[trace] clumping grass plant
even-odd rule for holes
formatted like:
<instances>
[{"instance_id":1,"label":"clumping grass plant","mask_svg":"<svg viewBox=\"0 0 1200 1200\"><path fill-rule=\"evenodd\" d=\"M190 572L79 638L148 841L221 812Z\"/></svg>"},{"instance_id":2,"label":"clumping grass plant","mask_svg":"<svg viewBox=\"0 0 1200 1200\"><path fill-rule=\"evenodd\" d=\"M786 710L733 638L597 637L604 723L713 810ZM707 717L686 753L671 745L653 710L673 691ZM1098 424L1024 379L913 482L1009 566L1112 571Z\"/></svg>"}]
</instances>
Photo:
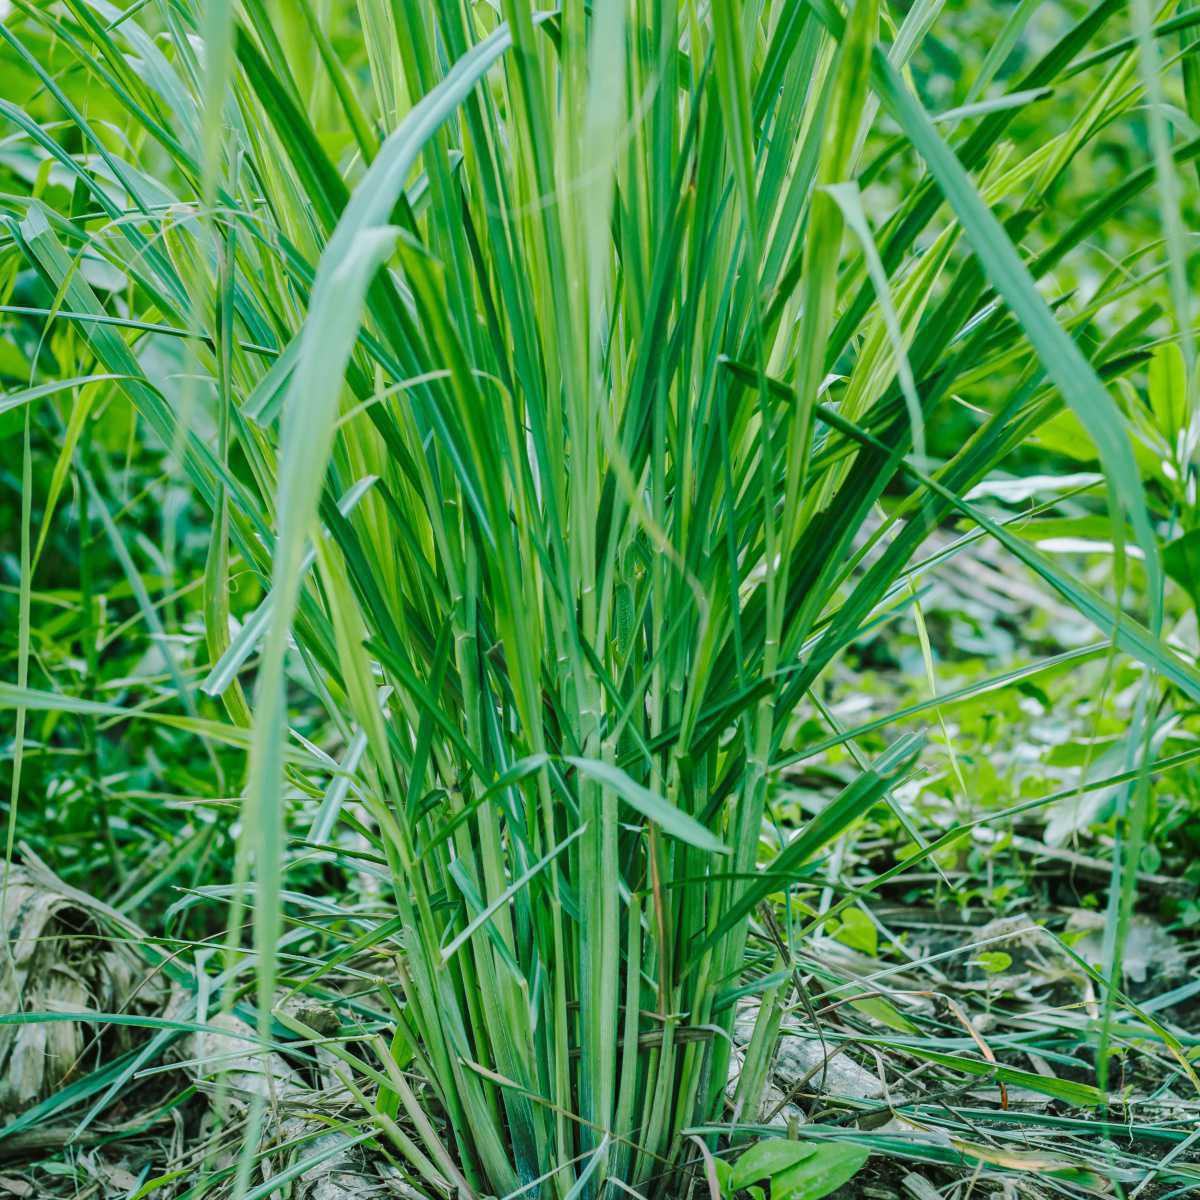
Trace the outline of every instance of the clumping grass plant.
<instances>
[{"instance_id":1,"label":"clumping grass plant","mask_svg":"<svg viewBox=\"0 0 1200 1200\"><path fill-rule=\"evenodd\" d=\"M913 603L917 580L981 536L993 537L1146 669L1144 711L1163 687L1200 700L1200 676L1160 636L1160 552L1128 430L1137 380L1161 335L1146 319L1107 321L1167 278L1174 304L1154 316L1188 330L1178 211L1164 213L1166 248L1138 249L1081 297L1058 294L1054 271L1116 211L1155 192L1172 202L1198 142L1172 142L1152 85L1195 19L1169 5L1121 27L1126 4L1100 0L1001 87L1004 44L988 55L967 107L930 116L907 71L943 4L821 0L571 0L539 11L520 0L359 0L349 44L340 4L154 0L121 10L105 0L13 1L0 38L52 120L0 99L8 153L25 163L26 192L7 197L6 311L37 325L57 375L9 396L6 409L52 405L68 461L93 413L128 405L212 519L203 589L209 669L202 681L176 674L174 720L214 741L247 747L238 884L254 881L249 912L231 889L231 963L250 921L262 1036L307 1030L279 1008L282 986L303 987L281 915L290 838L320 850L351 835L395 916L352 948L387 950L382 1020L333 1044L374 1132L425 1188L467 1196L672 1194L685 1164L705 1163L757 1123L782 1011L800 1004L790 952L814 927L801 911L772 907L839 836L918 767L919 736L860 751L845 789L764 858L759 836L774 793L813 740L798 711L829 718L822 677L848 646ZM970 491L1052 420L1094 441L1105 475L1118 587L1107 597L1070 574ZM1153 159L1057 220L1053 200L1091 140L1138 109L1150 111ZM1173 454L1193 452L1191 340L1166 339L1181 363ZM298 704L322 707L341 744L335 761L288 726ZM1043 104L1055 115L1037 152L1014 159L1004 135ZM120 526L119 500L102 470L84 476L103 528ZM731 1080L732 1024L749 996L759 1000L744 1063ZM943 844L897 805L917 862ZM6 693L17 713L66 703L25 684ZM956 398L989 375L1006 380L981 410ZM37 304L11 303L18 274L34 271L43 291ZM1115 963L1129 912L1126 888L1110 916ZM1018 4L1003 34L1011 49L1036 5ZM930 556L927 536L954 521L966 532ZM951 415L967 431L954 447L935 435ZM1129 732L1130 766L1144 746L1145 721ZM1067 112L1051 107L1058 87L1083 98ZM68 707L109 715L101 696ZM1148 616L1121 611L1145 594Z\"/></svg>"}]
</instances>

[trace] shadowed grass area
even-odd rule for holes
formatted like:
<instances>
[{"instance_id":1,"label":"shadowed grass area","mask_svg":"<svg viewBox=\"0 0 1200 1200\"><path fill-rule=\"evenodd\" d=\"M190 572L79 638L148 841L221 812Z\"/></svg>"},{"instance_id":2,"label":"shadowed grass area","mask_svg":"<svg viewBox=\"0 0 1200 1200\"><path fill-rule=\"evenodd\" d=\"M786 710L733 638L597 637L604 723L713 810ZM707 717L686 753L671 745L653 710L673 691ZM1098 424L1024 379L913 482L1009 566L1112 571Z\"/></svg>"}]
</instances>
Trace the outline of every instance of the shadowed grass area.
<instances>
[{"instance_id":1,"label":"shadowed grass area","mask_svg":"<svg viewBox=\"0 0 1200 1200\"><path fill-rule=\"evenodd\" d=\"M1199 96L1191 54L1200 14L1188 6L1016 4L953 104L937 111L912 74L923 54L954 55L957 13L936 0L594 3L260 0L14 3L3 22L0 296L13 382L0 404L24 468L13 532L17 637L0 703L15 714L10 831L31 802L21 778L53 720L70 720L85 754L107 722L192 739L215 819L170 830L172 871L114 887L144 907L192 855L222 849L168 910L155 959L192 1005L155 1035L212 1033L205 1014L232 1014L338 1079L347 1103L330 1122L385 1154L423 1191L471 1196L679 1195L688 1183L732 1193L770 1177L773 1200L825 1196L861 1168L866 1152L1022 1169L971 1142L906 1141L863 1120L805 1126L725 1166L764 1132L781 1029L819 1030L809 989L845 1004L848 984L813 951L826 931L871 921L864 899L903 871L932 866L993 812L932 825L908 796L947 770L970 803L946 714L1074 663L1099 661L1098 687L1122 686L1122 727L1086 788L1110 787L1118 815L1102 955L1090 962L1055 937L1093 998L1077 1048L1038 1046L1046 1071L1002 1059L1023 1034L986 1041L954 1012L905 1014L887 989L852 994L877 1026L840 1036L956 1075L1021 1090L1103 1114L1129 1039L1148 1041L1194 1083L1189 1045L1125 994L1123 970L1155 773L1195 748L1162 745L1171 716L1200 702L1200 674L1175 622L1197 588L1195 369L1188 275ZM939 693L921 599L924 580L966 570L983 539L1092 639ZM830 711L850 653L899 619L915 621L929 694L856 727ZM44 667L44 551L56 506L72 506L81 543L80 667L69 683ZM267 1196L303 1171L255 1174L272 1098L254 1094L237 1160L206 1154L184 1192ZM101 555L154 656L107 689L89 556ZM798 813L786 838L764 840L801 761L846 746L837 786ZM893 861L851 885L839 875L844 835L871 814L893 822ZM1137 165L1082 193L1097 142L1134 128ZM1037 520L1082 521L1111 564L1099 573L1054 546L1085 526L1028 534ZM286 1002L305 992L339 1008L339 1034L323 1036ZM182 925L199 899L220 915L198 960ZM175 507L140 507L130 482L137 446L156 458L145 487ZM1146 236L1114 236L1104 272L1087 255L1134 208ZM1099 1179L1058 1160L1034 1168L1064 1191ZM1062 800L1049 786L1000 809L1003 818ZM337 863L340 893L327 895L315 862ZM1044 474L1056 452L1097 469ZM349 963L362 977L334 996L326 984ZM828 888L817 908L791 901L815 880ZM34 489L35 434L53 467Z\"/></svg>"}]
</instances>

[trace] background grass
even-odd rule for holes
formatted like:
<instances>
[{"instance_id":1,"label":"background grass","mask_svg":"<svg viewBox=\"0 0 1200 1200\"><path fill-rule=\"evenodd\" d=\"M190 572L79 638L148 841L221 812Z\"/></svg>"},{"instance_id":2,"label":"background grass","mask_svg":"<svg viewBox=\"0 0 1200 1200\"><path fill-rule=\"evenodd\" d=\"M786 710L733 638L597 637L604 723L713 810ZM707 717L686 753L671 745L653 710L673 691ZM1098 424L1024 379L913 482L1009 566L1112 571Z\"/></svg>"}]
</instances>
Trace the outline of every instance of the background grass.
<instances>
[{"instance_id":1,"label":"background grass","mask_svg":"<svg viewBox=\"0 0 1200 1200\"><path fill-rule=\"evenodd\" d=\"M1037 1177L1048 1190L1190 1186L1189 1135L1152 1104L1196 1086L1187 983L1131 995L1148 914L1177 932L1194 927L1196 605L1200 590L1190 226L1200 145L1190 6L873 4L461 5L457 3L15 3L4 14L0 370L4 377L4 707L11 712L9 838L153 933L144 952L181 998L147 1050L81 1075L10 1123L10 1140L47 1121L78 1136L135 1077L156 1114L168 1075L140 1075L211 1014L235 1015L338 1093L333 1109L297 1099L424 1191L673 1194L766 1131L870 1148L881 1161ZM217 1096L215 1132L191 1130L176 1177L162 1151L135 1156L141 1187L270 1193L280 1141L311 1157L318 1128L291 1139L261 1089L240 1108ZM905 1087L888 1101L800 1108L777 1088L781 1047L816 1036ZM1046 931L1056 966L1029 991L1029 962L987 918L1016 915ZM1010 1142L1090 1133L1099 1114L1111 1145L1104 1156L1019 1159ZM1145 1100L1136 1137L1117 1145L1114 1106ZM332 1041L294 1008L302 995L335 1013ZM931 939L914 909L956 929L952 950ZM994 1103L962 1116L981 1075Z\"/></svg>"}]
</instances>

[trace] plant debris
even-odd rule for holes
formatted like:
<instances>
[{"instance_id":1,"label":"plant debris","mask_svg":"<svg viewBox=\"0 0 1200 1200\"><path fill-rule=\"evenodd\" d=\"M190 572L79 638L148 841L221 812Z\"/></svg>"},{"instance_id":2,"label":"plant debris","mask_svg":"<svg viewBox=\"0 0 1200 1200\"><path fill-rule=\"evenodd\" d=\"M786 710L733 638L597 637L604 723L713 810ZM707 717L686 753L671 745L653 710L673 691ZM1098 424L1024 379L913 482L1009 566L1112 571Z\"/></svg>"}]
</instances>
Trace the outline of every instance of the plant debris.
<instances>
[{"instance_id":1,"label":"plant debris","mask_svg":"<svg viewBox=\"0 0 1200 1200\"><path fill-rule=\"evenodd\" d=\"M0 869L0 916L5 944L0 961L0 1011L7 1013L161 1015L168 992L162 978L153 974L133 946L141 932L99 900L63 883L32 855L25 864ZM136 1027L95 1018L75 1020L30 1020L0 1026L0 1114L18 1114L133 1047L145 1036Z\"/></svg>"}]
</instances>

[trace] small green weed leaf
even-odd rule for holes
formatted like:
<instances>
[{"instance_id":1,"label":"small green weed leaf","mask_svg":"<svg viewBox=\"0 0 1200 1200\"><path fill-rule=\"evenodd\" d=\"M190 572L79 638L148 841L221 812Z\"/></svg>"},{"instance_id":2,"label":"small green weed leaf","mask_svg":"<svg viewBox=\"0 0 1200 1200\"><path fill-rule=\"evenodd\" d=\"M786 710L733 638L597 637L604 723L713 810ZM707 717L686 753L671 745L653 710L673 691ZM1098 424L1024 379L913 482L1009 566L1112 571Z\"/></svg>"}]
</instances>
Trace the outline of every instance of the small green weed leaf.
<instances>
[{"instance_id":1,"label":"small green weed leaf","mask_svg":"<svg viewBox=\"0 0 1200 1200\"><path fill-rule=\"evenodd\" d=\"M10 378L16 380L23 380L28 378L30 369L28 359L10 339L0 339L0 377Z\"/></svg>"},{"instance_id":2,"label":"small green weed leaf","mask_svg":"<svg viewBox=\"0 0 1200 1200\"><path fill-rule=\"evenodd\" d=\"M1161 432L1173 447L1179 431L1187 424L1187 401L1186 370L1182 352L1176 342L1165 342L1156 349L1148 367L1148 391L1151 409Z\"/></svg>"},{"instance_id":3,"label":"small green weed leaf","mask_svg":"<svg viewBox=\"0 0 1200 1200\"><path fill-rule=\"evenodd\" d=\"M810 1144L776 1138L769 1138L758 1142L742 1154L733 1166L729 1176L729 1188L733 1191L741 1190L763 1179L773 1179L816 1153L816 1147Z\"/></svg>"},{"instance_id":4,"label":"small green weed leaf","mask_svg":"<svg viewBox=\"0 0 1200 1200\"><path fill-rule=\"evenodd\" d=\"M1094 462L1098 458L1095 446L1089 437L1083 423L1075 413L1068 409L1058 413L1039 428L1035 436L1038 443L1046 449L1079 462Z\"/></svg>"},{"instance_id":5,"label":"small green weed leaf","mask_svg":"<svg viewBox=\"0 0 1200 1200\"><path fill-rule=\"evenodd\" d=\"M988 973L995 974L1005 971L1012 965L1012 959L1010 955L1001 951L986 951L976 955L975 963Z\"/></svg>"},{"instance_id":6,"label":"small green weed leaf","mask_svg":"<svg viewBox=\"0 0 1200 1200\"><path fill-rule=\"evenodd\" d=\"M830 1143L818 1147L816 1153L772 1181L772 1200L819 1200L844 1184L858 1172L868 1159L870 1151L865 1147L848 1143Z\"/></svg>"},{"instance_id":7,"label":"small green weed leaf","mask_svg":"<svg viewBox=\"0 0 1200 1200\"><path fill-rule=\"evenodd\" d=\"M727 1197L731 1197L734 1190L731 1186L731 1179L734 1167L726 1160L714 1157L712 1163L713 1168L721 1195Z\"/></svg>"},{"instance_id":8,"label":"small green weed leaf","mask_svg":"<svg viewBox=\"0 0 1200 1200\"><path fill-rule=\"evenodd\" d=\"M837 940L872 957L876 956L878 944L878 932L870 919L861 909L850 907L842 916L841 924L836 933Z\"/></svg>"},{"instance_id":9,"label":"small green weed leaf","mask_svg":"<svg viewBox=\"0 0 1200 1200\"><path fill-rule=\"evenodd\" d=\"M1166 546L1163 552L1164 567L1168 575L1185 589L1194 604L1200 610L1200 529L1187 532Z\"/></svg>"}]
</instances>

